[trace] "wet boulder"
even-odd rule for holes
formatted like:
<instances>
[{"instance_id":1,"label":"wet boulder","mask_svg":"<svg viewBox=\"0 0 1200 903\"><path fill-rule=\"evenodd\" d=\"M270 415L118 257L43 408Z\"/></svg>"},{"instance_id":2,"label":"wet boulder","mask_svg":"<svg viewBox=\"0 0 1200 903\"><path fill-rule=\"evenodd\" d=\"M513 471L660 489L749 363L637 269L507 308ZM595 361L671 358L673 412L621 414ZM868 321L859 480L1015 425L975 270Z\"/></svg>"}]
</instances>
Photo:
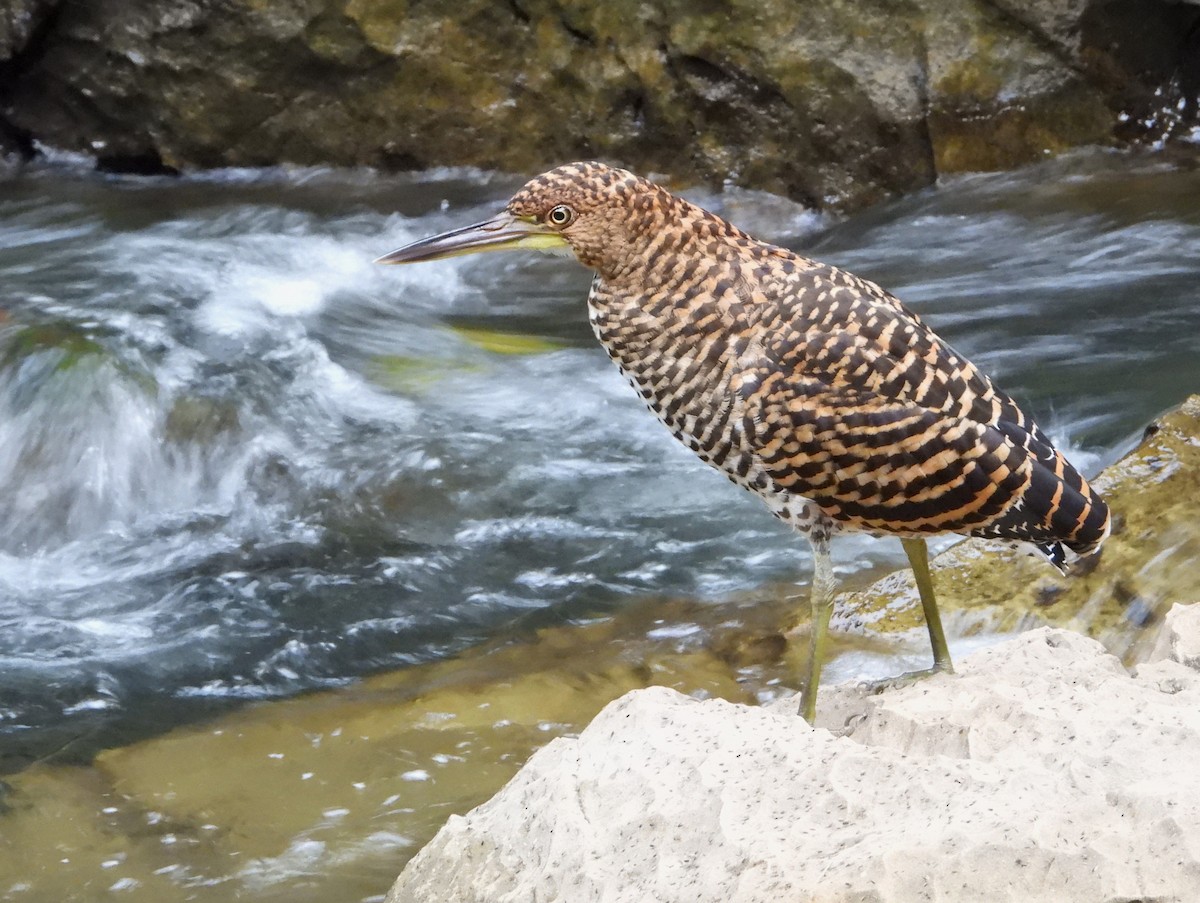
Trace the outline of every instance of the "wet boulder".
<instances>
[{"instance_id":1,"label":"wet boulder","mask_svg":"<svg viewBox=\"0 0 1200 903\"><path fill-rule=\"evenodd\" d=\"M53 9L52 0L0 0L0 110L4 106L7 86L14 73L22 67L24 58L37 47L37 38L50 22ZM29 135L0 115L0 179L15 168L20 161L30 156L33 150Z\"/></svg>"},{"instance_id":2,"label":"wet boulder","mask_svg":"<svg viewBox=\"0 0 1200 903\"><path fill-rule=\"evenodd\" d=\"M734 182L789 195L815 206L855 207L929 184L942 172L1010 167L1080 144L1113 141L1114 128L1154 108L1165 84L1187 94L1200 52L1195 36L1200 6L1152 2L1135 16L1128 0L1040 0L1036 4L938 0L862 4L845 0L800 5L777 0L715 4L525 1L508 4L431 2L411 5L391 0L275 0L271 2L99 0L61 5L37 37L37 48L9 65L0 111L12 130L95 157L102 169L159 173L189 167L291 163L417 168L462 163L525 173L579 157L603 157L689 182Z\"/></svg>"}]
</instances>

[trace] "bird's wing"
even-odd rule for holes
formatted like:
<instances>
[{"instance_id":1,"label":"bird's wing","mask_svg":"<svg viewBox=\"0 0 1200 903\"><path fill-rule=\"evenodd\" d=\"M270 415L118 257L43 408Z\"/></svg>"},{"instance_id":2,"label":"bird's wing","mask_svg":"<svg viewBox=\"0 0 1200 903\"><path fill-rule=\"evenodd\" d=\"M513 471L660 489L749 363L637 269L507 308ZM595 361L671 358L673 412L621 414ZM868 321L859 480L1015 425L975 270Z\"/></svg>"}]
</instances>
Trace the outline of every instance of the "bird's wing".
<instances>
[{"instance_id":1,"label":"bird's wing","mask_svg":"<svg viewBox=\"0 0 1200 903\"><path fill-rule=\"evenodd\" d=\"M776 331L777 340L770 353L782 361L790 359L803 363L805 371L826 380L830 385L870 391L888 398L906 399L928 409L964 417L983 424L1013 423L1037 442L1052 447L1052 441L1020 407L973 364L940 339L916 314L879 286L831 266L817 265L805 272L799 285L781 286L776 306L789 328Z\"/></svg>"},{"instance_id":2,"label":"bird's wing","mask_svg":"<svg viewBox=\"0 0 1200 903\"><path fill-rule=\"evenodd\" d=\"M754 430L754 444L775 484L813 500L836 520L883 532L971 532L1038 543L1053 561L1061 563L1060 541L1079 552L1091 551L1108 534L1108 509L1032 420L973 365L946 345L914 314L877 286L830 267L806 274L803 290L789 292L773 306L781 320L759 334L769 336L740 369L739 384Z\"/></svg>"},{"instance_id":3,"label":"bird's wing","mask_svg":"<svg viewBox=\"0 0 1200 903\"><path fill-rule=\"evenodd\" d=\"M757 461L776 487L810 500L835 521L866 530L893 533L969 532L999 519L1023 495L1031 480L1031 456L996 428L964 418L938 414L904 399L889 399L872 392L833 386L821 379L785 371L766 356L740 372L733 384L741 399L742 428Z\"/></svg>"}]
</instances>

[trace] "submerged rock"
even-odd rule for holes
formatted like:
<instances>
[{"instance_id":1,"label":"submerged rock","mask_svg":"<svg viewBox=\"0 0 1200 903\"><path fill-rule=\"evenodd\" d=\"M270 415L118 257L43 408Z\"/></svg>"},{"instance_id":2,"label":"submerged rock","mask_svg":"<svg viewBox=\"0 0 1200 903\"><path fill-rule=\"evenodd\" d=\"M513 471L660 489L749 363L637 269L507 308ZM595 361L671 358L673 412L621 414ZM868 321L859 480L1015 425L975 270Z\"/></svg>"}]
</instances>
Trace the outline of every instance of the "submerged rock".
<instances>
[{"instance_id":1,"label":"submerged rock","mask_svg":"<svg viewBox=\"0 0 1200 903\"><path fill-rule=\"evenodd\" d=\"M1033 5L992 0L798 4L777 0L727 5L539 0L508 3L380 0L320 0L257 2L97 0L55 4L34 36L24 27L17 36L35 49L14 55L0 94L0 123L50 145L92 154L103 169L144 173L195 167L289 163L415 168L461 163L526 173L574 158L600 156L690 182L735 183L775 191L817 206L859 206L929 184L942 172L1011 167L1075 145L1110 141L1119 122L1128 134L1154 130L1151 114L1180 97L1194 120L1195 73L1200 70L1199 7L1162 1L1041 0ZM8 0L3 10L48 10L48 2Z\"/></svg>"},{"instance_id":2,"label":"submerged rock","mask_svg":"<svg viewBox=\"0 0 1200 903\"><path fill-rule=\"evenodd\" d=\"M834 692L822 698L848 727L841 736L810 727L792 713L688 698L661 688L633 692L607 707L577 739L557 739L537 753L498 796L465 816L455 816L406 868L387 898L388 903L489 900L586 899L685 901L907 901L932 899L1083 901L1190 898L1200 874L1200 851L1188 835L1200 816L1200 776L1193 764L1200 737L1200 674L1171 658L1132 678L1098 643L1066 631L1041 628L963 660L959 672L874 696ZM1193 635L1172 645L1194 648L1200 637Z\"/></svg>"},{"instance_id":3,"label":"submerged rock","mask_svg":"<svg viewBox=\"0 0 1200 903\"><path fill-rule=\"evenodd\" d=\"M237 431L241 425L238 407L230 400L191 396L181 396L174 401L166 416L163 431L165 440L178 443L210 443L220 437Z\"/></svg>"},{"instance_id":4,"label":"submerged rock","mask_svg":"<svg viewBox=\"0 0 1200 903\"><path fill-rule=\"evenodd\" d=\"M0 899L77 900L79 887L106 889L121 881L122 899L152 903L177 900L224 901L240 896L275 896L293 901L358 900L382 894L394 878L397 864L436 832L450 812L463 812L492 795L535 750L560 733L580 730L605 703L633 689L659 682L685 692L749 701L754 696L734 679L724 661L702 649L648 652L649 641L631 642L631 625L612 620L571 627L547 627L522 643L504 638L451 659L371 677L347 688L244 708L221 718L100 754L90 768L34 764L0 786ZM639 632L643 633L667 604L640 606Z\"/></svg>"}]
</instances>

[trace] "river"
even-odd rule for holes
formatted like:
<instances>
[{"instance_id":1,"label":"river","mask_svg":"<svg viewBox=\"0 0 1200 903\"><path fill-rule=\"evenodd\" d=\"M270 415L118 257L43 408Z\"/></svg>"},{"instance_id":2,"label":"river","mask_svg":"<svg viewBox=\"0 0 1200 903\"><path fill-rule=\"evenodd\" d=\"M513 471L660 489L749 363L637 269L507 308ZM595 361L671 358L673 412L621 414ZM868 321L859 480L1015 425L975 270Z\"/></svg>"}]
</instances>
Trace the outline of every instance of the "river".
<instances>
[{"instance_id":1,"label":"river","mask_svg":"<svg viewBox=\"0 0 1200 903\"><path fill-rule=\"evenodd\" d=\"M596 622L650 597L684 597L717 608L762 586L807 580L807 548L752 500L679 448L619 377L590 334L583 305L590 276L568 258L511 254L401 268L374 267L373 258L412 239L490 216L522 179L457 169L410 176L316 170L223 171L174 179L102 177L69 160L51 160L0 184L0 773L18 773L32 762L85 766L95 754L257 701L350 684L365 675L447 659L511 630ZM1200 386L1200 171L1190 157L1088 151L1009 174L967 176L848 218L816 215L778 197L738 189L684 192L752 232L887 285L1033 412L1089 473L1117 457L1153 417ZM850 536L835 542L835 561L845 577L903 563L899 544ZM655 624L663 642L688 626Z\"/></svg>"}]
</instances>

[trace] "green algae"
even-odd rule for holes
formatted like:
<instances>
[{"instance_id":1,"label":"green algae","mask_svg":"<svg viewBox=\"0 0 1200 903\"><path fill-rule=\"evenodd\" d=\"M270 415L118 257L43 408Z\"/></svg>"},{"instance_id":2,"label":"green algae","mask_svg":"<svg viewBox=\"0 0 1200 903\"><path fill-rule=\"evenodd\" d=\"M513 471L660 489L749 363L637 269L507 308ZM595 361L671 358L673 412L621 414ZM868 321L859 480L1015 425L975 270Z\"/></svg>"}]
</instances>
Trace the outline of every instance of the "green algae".
<instances>
[{"instance_id":1,"label":"green algae","mask_svg":"<svg viewBox=\"0 0 1200 903\"><path fill-rule=\"evenodd\" d=\"M70 371L84 361L93 362L109 357L107 351L85 331L66 323L47 323L8 329L0 338L0 368L8 369L35 355L46 355L53 359L52 369L56 372Z\"/></svg>"},{"instance_id":2,"label":"green algae","mask_svg":"<svg viewBox=\"0 0 1200 903\"><path fill-rule=\"evenodd\" d=\"M486 362L473 358L437 358L399 354L382 354L373 356L366 367L366 375L375 384L394 392L406 394L426 392L450 376L466 373L478 373L487 366ZM565 343L539 336L478 326L453 325L445 328L467 345L491 355L506 357L517 357L547 353L567 347Z\"/></svg>"},{"instance_id":3,"label":"green algae","mask_svg":"<svg viewBox=\"0 0 1200 903\"><path fill-rule=\"evenodd\" d=\"M538 336L504 331L481 327L455 326L451 328L457 336L474 346L491 353L505 355L527 355L545 353L566 347L564 343Z\"/></svg>"}]
</instances>

